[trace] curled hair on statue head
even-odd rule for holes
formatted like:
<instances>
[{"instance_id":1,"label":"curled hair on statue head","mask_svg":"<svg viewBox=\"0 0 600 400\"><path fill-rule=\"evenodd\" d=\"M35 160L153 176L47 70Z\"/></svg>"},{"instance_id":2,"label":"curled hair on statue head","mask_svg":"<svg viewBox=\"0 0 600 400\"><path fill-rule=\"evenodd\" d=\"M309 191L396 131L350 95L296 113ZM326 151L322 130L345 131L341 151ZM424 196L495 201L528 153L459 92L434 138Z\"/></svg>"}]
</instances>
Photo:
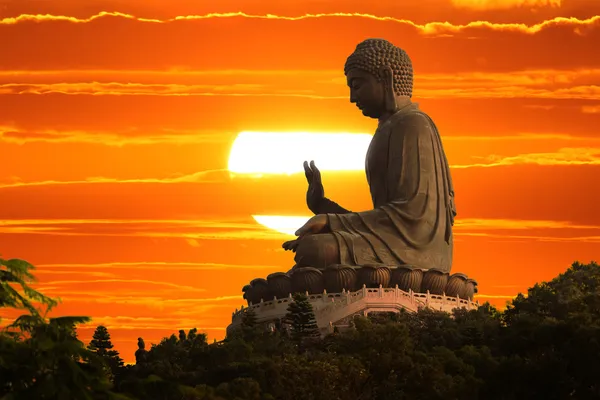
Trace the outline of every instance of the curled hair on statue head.
<instances>
[{"instance_id":1,"label":"curled hair on statue head","mask_svg":"<svg viewBox=\"0 0 600 400\"><path fill-rule=\"evenodd\" d=\"M381 67L388 67L392 70L394 83L393 84L394 93L399 96L403 96L412 97L413 81L413 72L412 63L407 53L402 49L383 39L367 39L357 45L355 50L347 59L344 69L346 76L351 69L360 69L372 75L380 82L382 78L380 72Z\"/></svg>"}]
</instances>

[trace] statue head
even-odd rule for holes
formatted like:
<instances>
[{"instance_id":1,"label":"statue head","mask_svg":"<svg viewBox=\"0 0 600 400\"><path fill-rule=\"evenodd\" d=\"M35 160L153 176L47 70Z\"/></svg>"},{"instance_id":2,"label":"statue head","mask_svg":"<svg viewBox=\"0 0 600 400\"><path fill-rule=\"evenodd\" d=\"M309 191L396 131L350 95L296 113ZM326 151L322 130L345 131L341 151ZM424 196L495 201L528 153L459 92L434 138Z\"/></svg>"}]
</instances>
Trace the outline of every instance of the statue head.
<instances>
[{"instance_id":1,"label":"statue head","mask_svg":"<svg viewBox=\"0 0 600 400\"><path fill-rule=\"evenodd\" d=\"M403 100L408 101L412 97L413 77L412 63L407 53L386 40L382 39L368 39L357 45L356 49L347 59L344 69L350 91L350 100L357 105L364 115L373 118L378 118L387 113L394 113L398 108L398 103Z\"/></svg>"}]
</instances>

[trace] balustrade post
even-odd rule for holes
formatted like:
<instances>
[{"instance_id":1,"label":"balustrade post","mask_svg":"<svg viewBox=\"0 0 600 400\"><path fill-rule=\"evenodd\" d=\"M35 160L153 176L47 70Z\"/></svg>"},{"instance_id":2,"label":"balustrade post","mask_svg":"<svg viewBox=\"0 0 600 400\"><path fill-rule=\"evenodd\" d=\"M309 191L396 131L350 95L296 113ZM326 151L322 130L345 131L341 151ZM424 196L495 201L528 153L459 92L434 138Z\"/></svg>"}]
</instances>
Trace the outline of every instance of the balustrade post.
<instances>
[{"instance_id":1,"label":"balustrade post","mask_svg":"<svg viewBox=\"0 0 600 400\"><path fill-rule=\"evenodd\" d=\"M379 298L383 298L383 287L381 283L379 286Z\"/></svg>"}]
</instances>

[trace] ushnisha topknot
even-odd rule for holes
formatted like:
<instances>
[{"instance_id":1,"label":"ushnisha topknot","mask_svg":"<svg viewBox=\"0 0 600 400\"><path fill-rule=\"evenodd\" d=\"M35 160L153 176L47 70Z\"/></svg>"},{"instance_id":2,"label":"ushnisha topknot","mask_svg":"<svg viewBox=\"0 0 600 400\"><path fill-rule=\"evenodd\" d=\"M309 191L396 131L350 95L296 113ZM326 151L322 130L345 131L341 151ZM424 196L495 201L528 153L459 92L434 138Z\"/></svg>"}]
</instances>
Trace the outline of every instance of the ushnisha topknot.
<instances>
[{"instance_id":1,"label":"ushnisha topknot","mask_svg":"<svg viewBox=\"0 0 600 400\"><path fill-rule=\"evenodd\" d=\"M382 66L389 66L393 72L394 86L395 95L402 96L412 97L413 81L413 70L411 60L406 52L402 49L383 39L367 39L358 44L354 52L348 57L344 67L344 72L346 76L350 70L356 68L363 70L373 75L378 81L382 80L379 71Z\"/></svg>"}]
</instances>

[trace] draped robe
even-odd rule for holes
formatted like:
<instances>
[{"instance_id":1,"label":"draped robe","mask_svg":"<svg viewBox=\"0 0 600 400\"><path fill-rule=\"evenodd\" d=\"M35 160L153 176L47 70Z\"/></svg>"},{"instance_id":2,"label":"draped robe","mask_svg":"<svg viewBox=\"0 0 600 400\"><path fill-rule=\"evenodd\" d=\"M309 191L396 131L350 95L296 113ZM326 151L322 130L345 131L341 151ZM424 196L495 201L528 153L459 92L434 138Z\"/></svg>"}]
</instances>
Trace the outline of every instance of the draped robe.
<instances>
[{"instance_id":1,"label":"draped robe","mask_svg":"<svg viewBox=\"0 0 600 400\"><path fill-rule=\"evenodd\" d=\"M456 213L453 187L449 167L437 128L431 119L419 109L417 103L410 103L381 124L374 135L367 153L365 169L373 204L373 210L351 213L326 198L318 212L328 214L329 225L336 242L340 263L348 265L384 264L389 266L408 265L423 269L436 268L449 273L452 264L453 248L452 227Z\"/></svg>"}]
</instances>

